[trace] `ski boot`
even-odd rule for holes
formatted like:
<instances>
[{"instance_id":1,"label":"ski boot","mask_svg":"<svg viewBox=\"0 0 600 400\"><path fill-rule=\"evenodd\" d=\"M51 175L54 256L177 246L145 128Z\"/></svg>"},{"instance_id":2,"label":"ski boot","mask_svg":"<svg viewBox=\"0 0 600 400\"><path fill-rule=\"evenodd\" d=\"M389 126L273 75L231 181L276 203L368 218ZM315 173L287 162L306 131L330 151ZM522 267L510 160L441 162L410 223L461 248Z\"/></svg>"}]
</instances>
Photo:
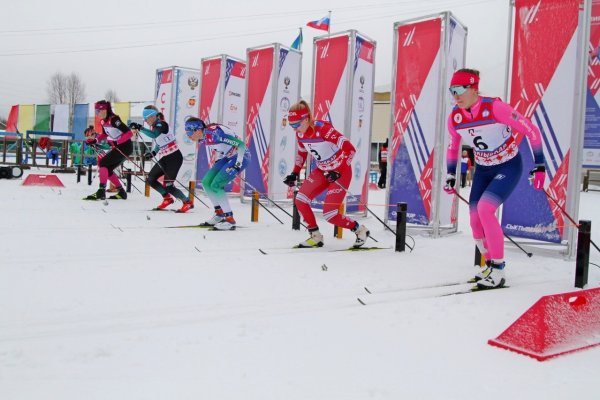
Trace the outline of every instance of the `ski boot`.
<instances>
[{"instance_id":1,"label":"ski boot","mask_svg":"<svg viewBox=\"0 0 600 400\"><path fill-rule=\"evenodd\" d=\"M181 208L176 211L178 213L184 213L188 211L193 208L194 208L194 205L189 200L184 202Z\"/></svg>"},{"instance_id":2,"label":"ski boot","mask_svg":"<svg viewBox=\"0 0 600 400\"><path fill-rule=\"evenodd\" d=\"M98 200L105 200L106 198L106 192L105 187L100 187L95 193L88 196L83 199L86 200L93 200L91 201Z\"/></svg>"},{"instance_id":3,"label":"ski boot","mask_svg":"<svg viewBox=\"0 0 600 400\"><path fill-rule=\"evenodd\" d=\"M318 228L313 228L308 230L311 236L306 240L298 244L297 247L299 248L322 247L324 244L323 237L324 236L320 233Z\"/></svg>"},{"instance_id":4,"label":"ski boot","mask_svg":"<svg viewBox=\"0 0 600 400\"><path fill-rule=\"evenodd\" d=\"M490 271L488 275L484 278L477 282L477 287L480 289L490 289L499 288L505 285L505 274L504 272L505 262L497 263L490 261L489 266Z\"/></svg>"},{"instance_id":5,"label":"ski boot","mask_svg":"<svg viewBox=\"0 0 600 400\"><path fill-rule=\"evenodd\" d=\"M236 222L233 217L232 213L225 213L221 221L214 225L214 230L226 231L227 230L235 230L236 228Z\"/></svg>"},{"instance_id":6,"label":"ski boot","mask_svg":"<svg viewBox=\"0 0 600 400\"><path fill-rule=\"evenodd\" d=\"M168 194L164 196L163 197L163 202L155 208L158 210L163 210L171 204L175 202L174 201L173 197Z\"/></svg>"},{"instance_id":7,"label":"ski boot","mask_svg":"<svg viewBox=\"0 0 600 400\"><path fill-rule=\"evenodd\" d=\"M118 199L126 200L127 198L127 194L124 188L122 186L118 188L118 190L117 194L110 196L109 199L115 199L120 200Z\"/></svg>"},{"instance_id":8,"label":"ski boot","mask_svg":"<svg viewBox=\"0 0 600 400\"><path fill-rule=\"evenodd\" d=\"M359 225L357 221L356 227L352 230L356 235L356 239L354 244L353 245L354 248L358 248L364 245L365 244L367 239L370 235L370 231L363 225Z\"/></svg>"}]
</instances>

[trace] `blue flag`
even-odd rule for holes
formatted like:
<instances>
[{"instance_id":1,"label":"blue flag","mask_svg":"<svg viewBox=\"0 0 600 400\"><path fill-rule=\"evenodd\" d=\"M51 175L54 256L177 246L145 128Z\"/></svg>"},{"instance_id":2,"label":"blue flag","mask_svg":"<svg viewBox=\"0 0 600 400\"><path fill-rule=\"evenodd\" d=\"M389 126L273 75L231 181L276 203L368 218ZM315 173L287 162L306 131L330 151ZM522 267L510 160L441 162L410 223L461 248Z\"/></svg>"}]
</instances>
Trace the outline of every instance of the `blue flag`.
<instances>
[{"instance_id":1,"label":"blue flag","mask_svg":"<svg viewBox=\"0 0 600 400\"><path fill-rule=\"evenodd\" d=\"M291 46L292 49L301 50L302 43L303 41L303 36L301 28L300 31L297 37L294 41Z\"/></svg>"}]
</instances>

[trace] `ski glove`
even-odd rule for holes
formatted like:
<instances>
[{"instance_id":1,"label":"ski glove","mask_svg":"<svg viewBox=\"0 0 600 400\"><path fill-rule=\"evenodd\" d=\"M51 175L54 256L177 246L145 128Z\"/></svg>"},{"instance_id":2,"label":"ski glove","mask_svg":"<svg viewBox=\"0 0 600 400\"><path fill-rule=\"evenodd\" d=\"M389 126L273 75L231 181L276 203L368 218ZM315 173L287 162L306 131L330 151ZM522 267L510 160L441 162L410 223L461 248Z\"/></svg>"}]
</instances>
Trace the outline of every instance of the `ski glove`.
<instances>
[{"instance_id":1,"label":"ski glove","mask_svg":"<svg viewBox=\"0 0 600 400\"><path fill-rule=\"evenodd\" d=\"M544 165L536 165L529 173L529 178L530 182L536 190L543 190L544 186L545 176L546 174Z\"/></svg>"},{"instance_id":2,"label":"ski glove","mask_svg":"<svg viewBox=\"0 0 600 400\"><path fill-rule=\"evenodd\" d=\"M293 172L292 173L285 177L284 181L283 181L287 186L291 187L296 186L296 183L299 177L297 173Z\"/></svg>"},{"instance_id":3,"label":"ski glove","mask_svg":"<svg viewBox=\"0 0 600 400\"><path fill-rule=\"evenodd\" d=\"M155 157L156 153L155 151L149 151L144 154L144 159L147 161L151 160Z\"/></svg>"},{"instance_id":4,"label":"ski glove","mask_svg":"<svg viewBox=\"0 0 600 400\"><path fill-rule=\"evenodd\" d=\"M325 174L327 181L331 183L335 182L336 180L340 178L341 174L339 172L335 171L330 171Z\"/></svg>"},{"instance_id":5,"label":"ski glove","mask_svg":"<svg viewBox=\"0 0 600 400\"><path fill-rule=\"evenodd\" d=\"M227 168L226 171L229 174L233 173L235 170L235 173L240 172L241 168L241 163L237 162L232 166Z\"/></svg>"},{"instance_id":6,"label":"ski glove","mask_svg":"<svg viewBox=\"0 0 600 400\"><path fill-rule=\"evenodd\" d=\"M446 193L451 194L457 193L454 187L456 183L456 179L455 174L447 174L446 180L446 184L443 189Z\"/></svg>"},{"instance_id":7,"label":"ski glove","mask_svg":"<svg viewBox=\"0 0 600 400\"><path fill-rule=\"evenodd\" d=\"M142 125L138 123L134 122L132 122L129 124L129 128L131 129L138 130L138 131L142 129Z\"/></svg>"}]
</instances>

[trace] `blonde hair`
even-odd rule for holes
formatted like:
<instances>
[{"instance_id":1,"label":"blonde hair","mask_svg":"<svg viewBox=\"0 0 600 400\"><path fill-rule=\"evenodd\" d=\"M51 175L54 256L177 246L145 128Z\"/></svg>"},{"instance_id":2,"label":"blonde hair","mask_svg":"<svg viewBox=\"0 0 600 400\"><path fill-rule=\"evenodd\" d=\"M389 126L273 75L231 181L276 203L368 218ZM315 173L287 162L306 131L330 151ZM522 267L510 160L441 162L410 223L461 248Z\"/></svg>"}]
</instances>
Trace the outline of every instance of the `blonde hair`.
<instances>
[{"instance_id":1,"label":"blonde hair","mask_svg":"<svg viewBox=\"0 0 600 400\"><path fill-rule=\"evenodd\" d=\"M300 101L292 105L289 109L289 111L295 111L306 110L308 111L308 115L309 123L312 127L314 121L310 107L308 103L304 100L300 100Z\"/></svg>"}]
</instances>

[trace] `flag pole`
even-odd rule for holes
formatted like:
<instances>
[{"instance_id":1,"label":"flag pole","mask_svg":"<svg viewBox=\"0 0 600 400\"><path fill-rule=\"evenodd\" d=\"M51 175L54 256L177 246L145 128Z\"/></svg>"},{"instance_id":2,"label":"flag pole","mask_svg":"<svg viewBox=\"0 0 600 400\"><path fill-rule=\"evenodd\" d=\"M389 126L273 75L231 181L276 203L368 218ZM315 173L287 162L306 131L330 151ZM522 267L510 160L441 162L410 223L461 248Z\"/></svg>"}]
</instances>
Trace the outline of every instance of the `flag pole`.
<instances>
[{"instance_id":1,"label":"flag pole","mask_svg":"<svg viewBox=\"0 0 600 400\"><path fill-rule=\"evenodd\" d=\"M298 50L301 51L302 44L303 40L302 31L302 27L299 27L299 33L300 41Z\"/></svg>"},{"instance_id":2,"label":"flag pole","mask_svg":"<svg viewBox=\"0 0 600 400\"><path fill-rule=\"evenodd\" d=\"M328 26L328 35L330 35L331 20L331 16L332 12L330 9L328 12L329 23Z\"/></svg>"}]
</instances>

